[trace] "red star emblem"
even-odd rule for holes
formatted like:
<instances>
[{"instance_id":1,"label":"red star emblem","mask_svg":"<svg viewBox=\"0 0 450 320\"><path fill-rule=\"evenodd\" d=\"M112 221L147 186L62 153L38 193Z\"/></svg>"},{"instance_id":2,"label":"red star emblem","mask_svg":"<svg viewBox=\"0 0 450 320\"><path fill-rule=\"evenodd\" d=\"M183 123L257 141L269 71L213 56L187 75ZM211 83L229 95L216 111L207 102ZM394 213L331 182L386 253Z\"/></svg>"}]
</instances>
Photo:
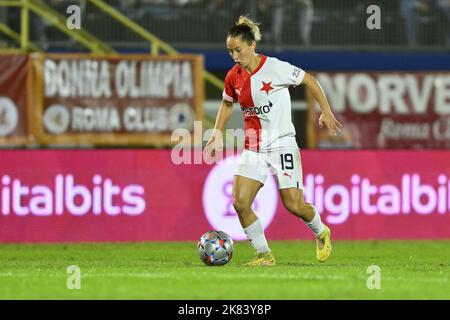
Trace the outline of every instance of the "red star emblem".
<instances>
[{"instance_id":1,"label":"red star emblem","mask_svg":"<svg viewBox=\"0 0 450 320\"><path fill-rule=\"evenodd\" d=\"M264 83L266 82L262 81L263 85L263 87L259 90L261 91L265 91L267 95L269 92L269 91L273 89L273 87L271 87L271 83L273 82Z\"/></svg>"}]
</instances>

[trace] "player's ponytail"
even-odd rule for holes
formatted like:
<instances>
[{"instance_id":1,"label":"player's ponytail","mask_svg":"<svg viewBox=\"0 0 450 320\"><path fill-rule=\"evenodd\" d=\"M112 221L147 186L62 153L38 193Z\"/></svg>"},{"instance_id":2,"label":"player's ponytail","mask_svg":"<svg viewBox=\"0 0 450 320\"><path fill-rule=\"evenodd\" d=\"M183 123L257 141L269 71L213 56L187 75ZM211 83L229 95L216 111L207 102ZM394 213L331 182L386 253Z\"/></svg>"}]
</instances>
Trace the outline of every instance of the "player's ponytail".
<instances>
[{"instance_id":1,"label":"player's ponytail","mask_svg":"<svg viewBox=\"0 0 450 320\"><path fill-rule=\"evenodd\" d=\"M259 24L255 22L246 16L240 16L235 26L230 29L227 35L233 37L241 36L243 40L247 41L249 43L261 40L261 33L259 28Z\"/></svg>"}]
</instances>

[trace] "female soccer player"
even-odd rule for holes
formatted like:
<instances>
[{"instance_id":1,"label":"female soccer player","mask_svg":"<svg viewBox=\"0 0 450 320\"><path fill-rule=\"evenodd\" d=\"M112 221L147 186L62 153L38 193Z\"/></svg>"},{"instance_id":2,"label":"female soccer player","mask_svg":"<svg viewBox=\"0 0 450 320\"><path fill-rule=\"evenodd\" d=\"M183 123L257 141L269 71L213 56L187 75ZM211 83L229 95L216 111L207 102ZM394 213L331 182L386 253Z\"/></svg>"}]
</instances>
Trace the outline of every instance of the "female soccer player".
<instances>
[{"instance_id":1,"label":"female soccer player","mask_svg":"<svg viewBox=\"0 0 450 320\"><path fill-rule=\"evenodd\" d=\"M268 174L272 174L276 176L282 201L287 210L304 221L316 236L316 255L318 260L322 262L327 260L331 253L330 229L322 223L319 214L314 206L304 202L301 161L295 137L295 130L291 118L291 103L288 87L303 84L308 87L320 105L322 113L319 119L319 127L325 125L331 134L335 134L343 127L334 117L325 95L316 79L305 71L288 63L255 52L256 44L261 38L258 25L245 16L241 16L236 24L229 30L226 42L229 54L236 63L226 76L222 102L217 116L213 133L205 148L205 153L213 158L221 145L221 134L232 112L233 102L239 102L243 113L245 125L245 147L238 163L238 168L233 180L233 204L245 233L256 252L256 257L246 265L253 266L275 266L275 259L269 247L261 224L252 208L252 204L259 190L263 185Z\"/></svg>"}]
</instances>

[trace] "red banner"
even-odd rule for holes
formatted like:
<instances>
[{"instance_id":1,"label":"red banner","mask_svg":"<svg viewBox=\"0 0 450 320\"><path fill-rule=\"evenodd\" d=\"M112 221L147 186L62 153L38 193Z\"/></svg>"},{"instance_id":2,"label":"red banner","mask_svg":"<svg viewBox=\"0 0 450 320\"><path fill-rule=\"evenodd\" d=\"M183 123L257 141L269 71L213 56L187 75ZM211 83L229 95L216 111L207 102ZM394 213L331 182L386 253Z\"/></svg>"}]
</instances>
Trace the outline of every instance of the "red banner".
<instances>
[{"instance_id":1,"label":"red banner","mask_svg":"<svg viewBox=\"0 0 450 320\"><path fill-rule=\"evenodd\" d=\"M197 55L172 55L155 57L148 55L107 55L103 56L86 54L47 54L32 56L35 91L33 97L35 108L33 127L38 142L43 145L62 145L66 146L93 145L125 145L170 146L177 142L171 140L172 131L182 129L190 133L194 132L194 122L203 120L203 101L204 97L203 78L203 64L202 57Z\"/></svg>"},{"instance_id":2,"label":"red banner","mask_svg":"<svg viewBox=\"0 0 450 320\"><path fill-rule=\"evenodd\" d=\"M27 143L29 134L27 117L28 117L27 107L28 103L27 99L28 95L28 55L24 54L0 54L0 145L22 145Z\"/></svg>"},{"instance_id":3,"label":"red banner","mask_svg":"<svg viewBox=\"0 0 450 320\"><path fill-rule=\"evenodd\" d=\"M53 150L19 151L5 150L0 158L0 242L41 242L195 240L208 229L218 229L228 232L235 240L244 239L232 202L232 181L236 166L233 156L216 165L202 164L200 153L179 165L169 150ZM302 156L306 200L314 203L322 215L322 220L332 228L334 239L429 239L450 238L450 152L388 151L383 152L363 151L303 151ZM269 239L312 239L312 233L303 223L283 208L274 178L270 176L256 198L254 208L261 220Z\"/></svg>"},{"instance_id":4,"label":"red banner","mask_svg":"<svg viewBox=\"0 0 450 320\"><path fill-rule=\"evenodd\" d=\"M316 104L313 109L310 93L309 109L312 114L309 123L311 127L310 132L314 135L309 145L321 148L353 148L376 149L402 148L415 149L431 149L450 148L450 73L420 72L416 73L394 72L383 72L379 73L317 73L316 77L323 89L336 116L344 124L344 131L338 136L332 137L324 130L319 130L317 126L320 109Z\"/></svg>"}]
</instances>

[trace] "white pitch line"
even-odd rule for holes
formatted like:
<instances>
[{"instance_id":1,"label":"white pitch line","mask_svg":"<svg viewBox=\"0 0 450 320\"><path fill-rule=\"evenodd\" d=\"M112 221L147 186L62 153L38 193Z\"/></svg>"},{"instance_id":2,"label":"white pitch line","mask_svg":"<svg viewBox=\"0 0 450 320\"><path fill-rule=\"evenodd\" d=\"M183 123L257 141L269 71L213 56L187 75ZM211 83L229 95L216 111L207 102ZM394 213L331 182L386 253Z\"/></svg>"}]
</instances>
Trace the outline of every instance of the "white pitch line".
<instances>
[{"instance_id":1,"label":"white pitch line","mask_svg":"<svg viewBox=\"0 0 450 320\"><path fill-rule=\"evenodd\" d=\"M368 277L360 276L353 277L349 276L329 275L293 274L275 274L259 273L251 274L247 273L243 274L230 274L222 274L217 277L235 279L244 279L255 278L284 280L330 280L349 281L353 280L362 281L366 281ZM175 275L172 273L85 273L81 273L81 278L134 278L165 279L169 278L174 279L182 279L187 275ZM381 276L381 281L404 282L432 282L445 283L449 282L449 279L444 277L432 277L412 278L385 276ZM6 278L37 277L56 277L67 278L68 274L59 274L53 273L49 274L41 273L18 273L8 272L6 273L0 273L0 277ZM199 274L192 274L188 276L200 277L204 277L204 272Z\"/></svg>"}]
</instances>

